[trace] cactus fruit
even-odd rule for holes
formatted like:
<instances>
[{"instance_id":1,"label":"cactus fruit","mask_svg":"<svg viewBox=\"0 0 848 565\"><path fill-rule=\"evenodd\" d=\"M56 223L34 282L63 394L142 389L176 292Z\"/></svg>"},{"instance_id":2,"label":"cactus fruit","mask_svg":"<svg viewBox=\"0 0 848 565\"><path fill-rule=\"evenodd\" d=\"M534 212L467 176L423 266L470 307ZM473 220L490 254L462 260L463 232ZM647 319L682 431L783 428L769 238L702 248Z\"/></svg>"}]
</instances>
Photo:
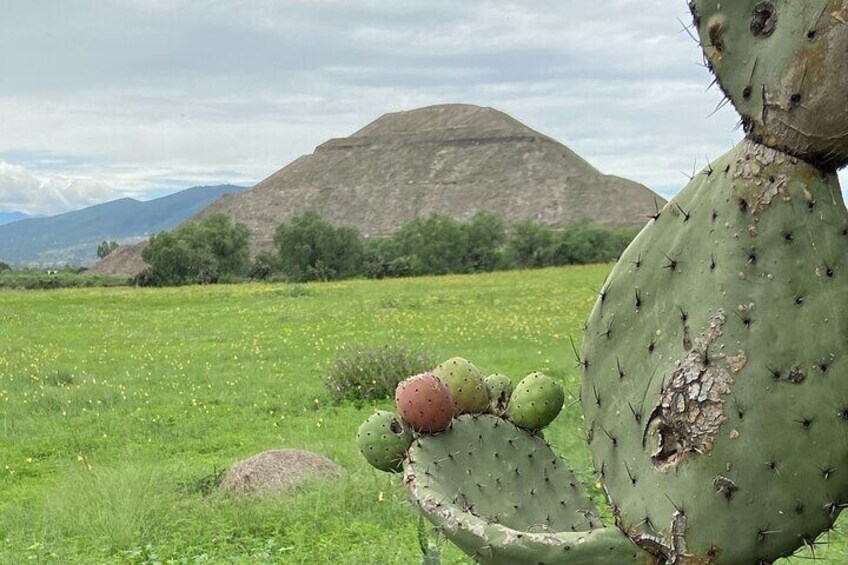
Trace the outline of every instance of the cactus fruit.
<instances>
[{"instance_id":1,"label":"cactus fruit","mask_svg":"<svg viewBox=\"0 0 848 565\"><path fill-rule=\"evenodd\" d=\"M442 431L450 424L453 414L453 404L449 390L445 384L432 373L426 372L409 378L401 382L396 388L395 397L398 409L403 419L417 432L434 433Z\"/></svg>"},{"instance_id":2,"label":"cactus fruit","mask_svg":"<svg viewBox=\"0 0 848 565\"><path fill-rule=\"evenodd\" d=\"M463 415L456 419L449 430L437 436L422 435L414 441L404 465L404 483L421 511L449 538L465 552L479 562L489 564L540 563L570 565L647 565L651 558L615 527L603 527L598 511L573 473L542 439L500 418L490 415Z\"/></svg>"},{"instance_id":3,"label":"cactus fruit","mask_svg":"<svg viewBox=\"0 0 848 565\"><path fill-rule=\"evenodd\" d=\"M508 419L516 425L529 430L541 430L553 421L561 411L564 401L564 392L561 386L551 378L539 372L530 374L519 382L510 398L507 413Z\"/></svg>"},{"instance_id":4,"label":"cactus fruit","mask_svg":"<svg viewBox=\"0 0 848 565\"><path fill-rule=\"evenodd\" d=\"M402 467L401 463L413 439L411 430L396 414L385 411L378 411L362 424L357 433L356 440L360 451L369 464L382 471L389 472L399 472Z\"/></svg>"},{"instance_id":5,"label":"cactus fruit","mask_svg":"<svg viewBox=\"0 0 848 565\"><path fill-rule=\"evenodd\" d=\"M489 404L489 397L483 375L477 367L463 358L455 357L441 363L432 372L447 385L454 403L454 414L478 414L487 411Z\"/></svg>"},{"instance_id":6,"label":"cactus fruit","mask_svg":"<svg viewBox=\"0 0 848 565\"><path fill-rule=\"evenodd\" d=\"M490 399L489 412L495 415L502 416L506 413L510 397L514 389L511 379L507 376L502 374L491 374L485 378L485 383Z\"/></svg>"},{"instance_id":7,"label":"cactus fruit","mask_svg":"<svg viewBox=\"0 0 848 565\"><path fill-rule=\"evenodd\" d=\"M848 472L838 472L848 458L848 380L841 377L848 366L848 217L835 173L825 173L799 159L746 140L699 175L639 234L609 275L589 321L581 362L584 368L582 399L595 462L619 522L634 540L665 545L664 554L673 564L685 554L715 565L766 562L790 554L830 527L848 497Z\"/></svg>"},{"instance_id":8,"label":"cactus fruit","mask_svg":"<svg viewBox=\"0 0 848 565\"><path fill-rule=\"evenodd\" d=\"M848 4L843 0L798 1L794 0L691 0L690 5L706 56L706 62L715 74L721 86L742 116L743 124L751 139L829 168L848 164L848 106L845 101L848 90Z\"/></svg>"}]
</instances>

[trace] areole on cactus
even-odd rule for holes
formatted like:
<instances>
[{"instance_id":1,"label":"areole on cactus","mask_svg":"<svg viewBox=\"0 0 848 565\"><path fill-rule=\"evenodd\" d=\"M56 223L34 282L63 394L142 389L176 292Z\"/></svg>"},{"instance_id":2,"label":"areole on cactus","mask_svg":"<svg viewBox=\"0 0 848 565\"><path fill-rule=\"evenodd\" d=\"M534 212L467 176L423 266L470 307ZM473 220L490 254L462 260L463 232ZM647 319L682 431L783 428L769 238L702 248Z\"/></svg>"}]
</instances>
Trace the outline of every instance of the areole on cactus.
<instances>
[{"instance_id":1,"label":"areole on cactus","mask_svg":"<svg viewBox=\"0 0 848 565\"><path fill-rule=\"evenodd\" d=\"M747 139L705 169L643 229L616 264L602 288L588 323L580 356L583 378L581 397L594 464L616 524L604 526L585 490L537 432L562 408L562 392L551 378L536 376L512 390L500 377L485 387L490 414L463 415L415 437L403 459L404 482L417 506L446 536L480 563L735 565L764 565L814 543L818 535L831 527L848 499L848 347L848 218L835 170L848 163L848 3L844 0L691 0L690 4L708 63L722 88L743 116ZM484 405L475 385L474 412ZM510 398L491 399L489 390Z\"/></svg>"}]
</instances>

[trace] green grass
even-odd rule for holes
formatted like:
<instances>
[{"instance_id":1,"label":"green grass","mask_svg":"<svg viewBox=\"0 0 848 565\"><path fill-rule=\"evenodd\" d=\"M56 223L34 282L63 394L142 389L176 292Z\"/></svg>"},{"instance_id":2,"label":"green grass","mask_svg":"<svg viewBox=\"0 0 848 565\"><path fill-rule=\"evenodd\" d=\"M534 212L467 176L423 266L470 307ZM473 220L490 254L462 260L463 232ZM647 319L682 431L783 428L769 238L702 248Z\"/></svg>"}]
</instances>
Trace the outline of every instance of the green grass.
<instances>
[{"instance_id":1,"label":"green grass","mask_svg":"<svg viewBox=\"0 0 848 565\"><path fill-rule=\"evenodd\" d=\"M167 289L96 288L34 292L0 291L0 563L419 563L416 514L406 501L397 477L373 471L357 453L353 439L357 426L377 407L390 407L390 403L333 405L323 383L327 367L345 344L401 344L447 357L463 354L485 370L518 377L538 369L562 379L571 396L578 391L578 377L568 338L578 339L608 267L591 266L485 275L316 284L296 286L255 284ZM236 460L278 446L321 451L348 469L346 480L311 485L295 495L275 500L240 500L209 490L216 474ZM572 404L546 435L591 484L590 458L581 436L580 408ZM833 544L816 549L824 564L845 563L844 535L832 534ZM446 548L444 563L465 563L458 551Z\"/></svg>"}]
</instances>

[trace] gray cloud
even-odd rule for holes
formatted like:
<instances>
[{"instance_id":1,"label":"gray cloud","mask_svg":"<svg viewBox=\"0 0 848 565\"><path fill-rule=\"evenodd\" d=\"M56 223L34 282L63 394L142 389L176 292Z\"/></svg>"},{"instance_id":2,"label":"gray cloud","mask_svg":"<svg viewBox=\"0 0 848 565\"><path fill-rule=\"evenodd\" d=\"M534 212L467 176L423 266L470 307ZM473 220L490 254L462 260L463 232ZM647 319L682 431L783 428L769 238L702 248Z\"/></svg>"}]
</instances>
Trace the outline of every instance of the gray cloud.
<instances>
[{"instance_id":1,"label":"gray cloud","mask_svg":"<svg viewBox=\"0 0 848 565\"><path fill-rule=\"evenodd\" d=\"M0 159L26 167L35 178L80 177L95 179L116 194L144 195L196 184L258 181L328 138L348 135L383 113L444 102L464 102L497 107L573 148L602 170L639 180L669 196L682 186L694 163L717 157L741 138L731 107L706 118L721 100L718 91L705 91L711 77L699 65L700 52L676 20L688 18L686 3L663 0L536 0L532 1L364 0L106 0L46 1L7 0L0 26L0 51L16 55L0 58L0 149ZM32 153L57 157L23 162L15 157ZM8 194L11 183L0 168L0 194ZM62 204L72 208L84 201L68 195Z\"/></svg>"}]
</instances>

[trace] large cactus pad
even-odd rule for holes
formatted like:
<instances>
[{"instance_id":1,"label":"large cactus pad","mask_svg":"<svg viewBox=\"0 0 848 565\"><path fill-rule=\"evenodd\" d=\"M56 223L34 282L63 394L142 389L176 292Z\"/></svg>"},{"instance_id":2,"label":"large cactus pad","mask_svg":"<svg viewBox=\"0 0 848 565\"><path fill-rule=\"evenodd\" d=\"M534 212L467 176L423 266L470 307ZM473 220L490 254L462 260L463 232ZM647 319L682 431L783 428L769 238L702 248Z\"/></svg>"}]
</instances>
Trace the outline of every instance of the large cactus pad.
<instances>
[{"instance_id":1,"label":"large cactus pad","mask_svg":"<svg viewBox=\"0 0 848 565\"><path fill-rule=\"evenodd\" d=\"M848 498L848 229L848 219L836 177L786 155L747 140L703 172L640 233L610 274L590 319L583 349L584 380L582 398L595 462L622 528L643 546L659 548L671 562L718 565L768 563L814 541L817 535L830 527Z\"/></svg>"},{"instance_id":2,"label":"large cactus pad","mask_svg":"<svg viewBox=\"0 0 848 565\"><path fill-rule=\"evenodd\" d=\"M707 61L725 92L742 116L743 124L752 139L820 164L832 167L848 164L848 24L848 4L843 0L691 0L690 4Z\"/></svg>"},{"instance_id":3,"label":"large cactus pad","mask_svg":"<svg viewBox=\"0 0 848 565\"><path fill-rule=\"evenodd\" d=\"M467 416L456 418L447 431L434 436L422 435L414 442L404 463L405 481L413 499L427 517L464 551L482 563L495 564L533 563L573 565L597 565L603 563L626 565L645 565L653 560L616 528L604 528L594 505L573 473L542 439L498 417L489 415Z\"/></svg>"}]
</instances>

